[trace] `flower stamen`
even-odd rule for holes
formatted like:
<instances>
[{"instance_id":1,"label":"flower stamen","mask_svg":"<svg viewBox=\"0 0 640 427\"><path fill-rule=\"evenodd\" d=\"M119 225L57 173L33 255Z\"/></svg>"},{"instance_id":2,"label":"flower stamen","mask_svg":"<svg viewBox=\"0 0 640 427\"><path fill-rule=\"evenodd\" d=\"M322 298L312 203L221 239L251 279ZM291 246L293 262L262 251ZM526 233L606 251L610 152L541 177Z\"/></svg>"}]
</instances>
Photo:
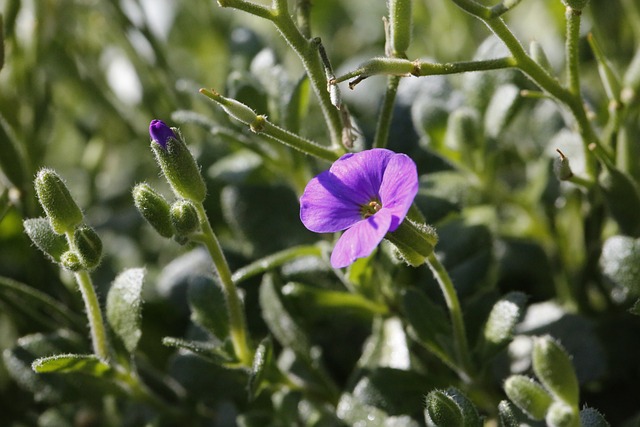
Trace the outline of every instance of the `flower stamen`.
<instances>
[{"instance_id":1,"label":"flower stamen","mask_svg":"<svg viewBox=\"0 0 640 427\"><path fill-rule=\"evenodd\" d=\"M372 216L379 211L382 207L379 201L377 200L372 200L367 204L363 205L361 208L361 214L364 219L368 218Z\"/></svg>"}]
</instances>

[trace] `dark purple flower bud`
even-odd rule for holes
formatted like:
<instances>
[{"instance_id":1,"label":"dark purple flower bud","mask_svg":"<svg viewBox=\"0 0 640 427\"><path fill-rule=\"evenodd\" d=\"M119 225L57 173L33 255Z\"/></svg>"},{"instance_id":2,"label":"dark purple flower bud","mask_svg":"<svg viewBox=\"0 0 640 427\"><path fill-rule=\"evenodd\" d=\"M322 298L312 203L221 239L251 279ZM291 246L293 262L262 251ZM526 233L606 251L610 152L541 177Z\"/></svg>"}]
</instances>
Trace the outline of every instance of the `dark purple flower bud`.
<instances>
[{"instance_id":1,"label":"dark purple flower bud","mask_svg":"<svg viewBox=\"0 0 640 427\"><path fill-rule=\"evenodd\" d=\"M150 138L164 149L166 149L167 141L171 138L178 139L172 129L165 124L162 120L155 119L151 121L149 128Z\"/></svg>"}]
</instances>

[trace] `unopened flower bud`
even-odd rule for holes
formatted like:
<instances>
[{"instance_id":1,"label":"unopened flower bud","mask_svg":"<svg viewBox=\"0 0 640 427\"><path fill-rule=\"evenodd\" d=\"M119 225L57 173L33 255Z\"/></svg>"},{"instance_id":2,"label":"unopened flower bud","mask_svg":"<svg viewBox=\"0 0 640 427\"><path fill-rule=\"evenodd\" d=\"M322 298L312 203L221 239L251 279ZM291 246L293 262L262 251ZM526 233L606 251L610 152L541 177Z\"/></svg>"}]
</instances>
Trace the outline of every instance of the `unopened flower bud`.
<instances>
[{"instance_id":1,"label":"unopened flower bud","mask_svg":"<svg viewBox=\"0 0 640 427\"><path fill-rule=\"evenodd\" d=\"M170 238L174 235L174 231L170 216L170 207L164 197L158 193L146 183L140 183L134 187L132 192L135 205L138 210L146 221L163 237Z\"/></svg>"},{"instance_id":2,"label":"unopened flower bud","mask_svg":"<svg viewBox=\"0 0 640 427\"><path fill-rule=\"evenodd\" d=\"M555 158L553 164L553 170L558 180L564 181L569 179L574 176L574 175L570 166L569 159L559 150L555 150L559 153L559 157Z\"/></svg>"},{"instance_id":3,"label":"unopened flower bud","mask_svg":"<svg viewBox=\"0 0 640 427\"><path fill-rule=\"evenodd\" d=\"M73 272L81 271L85 269L77 253L73 251L67 251L61 255L60 259L60 263L64 268Z\"/></svg>"},{"instance_id":4,"label":"unopened flower bud","mask_svg":"<svg viewBox=\"0 0 640 427\"><path fill-rule=\"evenodd\" d=\"M179 200L172 205L170 211L171 222L175 228L178 235L185 236L197 230L199 226L199 220L197 212L194 206L190 201L184 200Z\"/></svg>"},{"instance_id":5,"label":"unopened flower bud","mask_svg":"<svg viewBox=\"0 0 640 427\"><path fill-rule=\"evenodd\" d=\"M61 234L72 230L77 225L82 222L83 215L80 209L73 199L68 189L62 180L54 170L44 168L40 170L36 176L35 187L39 200L48 217L54 232Z\"/></svg>"},{"instance_id":6,"label":"unopened flower bud","mask_svg":"<svg viewBox=\"0 0 640 427\"><path fill-rule=\"evenodd\" d=\"M155 119L151 121L149 128L149 132L152 140L158 144L164 149L166 149L167 143L170 138L177 139L175 134L172 129L165 124L162 120Z\"/></svg>"},{"instance_id":7,"label":"unopened flower bud","mask_svg":"<svg viewBox=\"0 0 640 427\"><path fill-rule=\"evenodd\" d=\"M75 230L73 239L76 250L81 262L85 269L93 269L99 264L102 256L102 242L100 238L93 228L83 225Z\"/></svg>"},{"instance_id":8,"label":"unopened flower bud","mask_svg":"<svg viewBox=\"0 0 640 427\"><path fill-rule=\"evenodd\" d=\"M161 168L167 180L176 194L180 197L200 203L205 199L206 193L206 186L193 156L180 136L176 138L169 133L176 134L162 122L158 121L162 124L155 123L153 134L151 131L152 126L150 126L150 133L153 140L152 149ZM155 137L165 138L165 145L162 145L162 139L156 140Z\"/></svg>"},{"instance_id":9,"label":"unopened flower bud","mask_svg":"<svg viewBox=\"0 0 640 427\"><path fill-rule=\"evenodd\" d=\"M409 265L416 267L424 264L425 260L432 252L438 240L435 230L431 227L414 223L406 218L395 231L386 234L385 238L393 244L397 250L401 258Z\"/></svg>"}]
</instances>

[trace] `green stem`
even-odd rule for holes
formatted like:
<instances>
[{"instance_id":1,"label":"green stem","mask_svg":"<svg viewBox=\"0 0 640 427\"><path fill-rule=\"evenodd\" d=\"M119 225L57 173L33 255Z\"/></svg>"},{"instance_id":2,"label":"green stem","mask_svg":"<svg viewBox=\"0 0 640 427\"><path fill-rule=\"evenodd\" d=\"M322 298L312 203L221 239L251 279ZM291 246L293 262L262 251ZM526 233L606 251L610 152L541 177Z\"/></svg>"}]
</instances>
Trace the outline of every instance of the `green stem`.
<instances>
[{"instance_id":1,"label":"green stem","mask_svg":"<svg viewBox=\"0 0 640 427\"><path fill-rule=\"evenodd\" d=\"M324 147L277 126L265 119L264 116L258 116L259 120L260 118L264 119L257 126L250 127L257 133L262 133L282 143L298 150L304 153L332 162L338 159L341 153L338 153L334 150Z\"/></svg>"},{"instance_id":2,"label":"green stem","mask_svg":"<svg viewBox=\"0 0 640 427\"><path fill-rule=\"evenodd\" d=\"M229 7L244 11L253 15L266 19L271 20L273 16L271 9L266 7L249 1L241 0L218 0L218 4L222 7Z\"/></svg>"},{"instance_id":3,"label":"green stem","mask_svg":"<svg viewBox=\"0 0 640 427\"><path fill-rule=\"evenodd\" d=\"M596 176L596 163L588 148L591 143L601 148L601 143L595 134L587 115L580 94L574 94L560 85L558 81L528 55L518 40L508 28L502 19L498 18L493 19L483 20L488 27L504 42L517 62L517 67L530 78L540 87L570 109L577 123L579 132L582 138L585 152L586 171L590 179Z\"/></svg>"},{"instance_id":4,"label":"green stem","mask_svg":"<svg viewBox=\"0 0 640 427\"><path fill-rule=\"evenodd\" d=\"M277 267L278 267L291 260L306 256L316 256L318 257L322 255L322 250L321 245L311 245L307 246L299 246L287 249L270 255L245 266L233 273L232 278L234 283L238 283Z\"/></svg>"},{"instance_id":5,"label":"green stem","mask_svg":"<svg viewBox=\"0 0 640 427\"><path fill-rule=\"evenodd\" d=\"M90 275L87 270L81 270L75 273L75 278L80 290L89 322L92 343L94 354L101 359L106 361L109 360L109 345L103 317L99 303ZM73 236L73 230L66 232L65 236L70 250L75 252L75 246Z\"/></svg>"},{"instance_id":6,"label":"green stem","mask_svg":"<svg viewBox=\"0 0 640 427\"><path fill-rule=\"evenodd\" d=\"M581 11L567 6L565 14L566 18L566 39L565 44L568 85L569 91L575 96L580 97L579 53L578 50L579 37L580 33Z\"/></svg>"},{"instance_id":7,"label":"green stem","mask_svg":"<svg viewBox=\"0 0 640 427\"><path fill-rule=\"evenodd\" d=\"M308 39L299 31L287 10L279 10L274 16L272 20L282 35L299 57L306 71L318 100L329 130L331 140L334 147L341 147L342 127L341 118L337 109L332 105L327 87L328 83L324 69L319 56L317 43L312 39Z\"/></svg>"},{"instance_id":8,"label":"green stem","mask_svg":"<svg viewBox=\"0 0 640 427\"><path fill-rule=\"evenodd\" d=\"M436 63L416 60L412 61L401 58L378 57L368 60L356 69L336 78L332 83L339 83L354 78L361 80L374 75L415 76L419 77L421 76L454 74L466 72L495 70L513 67L517 65L516 61L512 57L508 57L485 60L473 61L467 61L448 63ZM349 86L353 89L353 81Z\"/></svg>"},{"instance_id":9,"label":"green stem","mask_svg":"<svg viewBox=\"0 0 640 427\"><path fill-rule=\"evenodd\" d=\"M383 148L387 146L390 128L393 115L393 110L399 83L401 77L392 75L387 78L387 88L379 115L373 144L373 148Z\"/></svg>"},{"instance_id":10,"label":"green stem","mask_svg":"<svg viewBox=\"0 0 640 427\"><path fill-rule=\"evenodd\" d=\"M229 267L220 245L211 227L202 203L195 204L202 232L203 233L193 238L204 244L209 252L221 282L225 297L229 314L230 335L234 350L241 364L245 366L251 366L253 359L253 355L248 342L248 337L244 315L243 306L233 281Z\"/></svg>"},{"instance_id":11,"label":"green stem","mask_svg":"<svg viewBox=\"0 0 640 427\"><path fill-rule=\"evenodd\" d=\"M426 258L426 262L440 286L442 292L449 311L453 329L454 341L456 349L456 357L465 374L470 377L472 376L472 365L466 335L461 306L454 286L449 275L444 267L437 258L433 252Z\"/></svg>"},{"instance_id":12,"label":"green stem","mask_svg":"<svg viewBox=\"0 0 640 427\"><path fill-rule=\"evenodd\" d=\"M299 30L289 13L287 0L274 0L271 8L243 0L218 0L219 6L235 8L271 21L294 51L299 57L306 71L318 100L328 128L333 146L338 147L341 143L341 136L342 122L338 111L331 103L327 87L327 79L318 52L317 46L312 40L305 36L307 29L303 29L305 34Z\"/></svg>"},{"instance_id":13,"label":"green stem","mask_svg":"<svg viewBox=\"0 0 640 427\"><path fill-rule=\"evenodd\" d=\"M89 323L94 354L104 360L109 360L109 349L106 331L101 310L99 304L97 296L89 273L85 269L75 273L75 277L81 292L85 306Z\"/></svg>"}]
</instances>

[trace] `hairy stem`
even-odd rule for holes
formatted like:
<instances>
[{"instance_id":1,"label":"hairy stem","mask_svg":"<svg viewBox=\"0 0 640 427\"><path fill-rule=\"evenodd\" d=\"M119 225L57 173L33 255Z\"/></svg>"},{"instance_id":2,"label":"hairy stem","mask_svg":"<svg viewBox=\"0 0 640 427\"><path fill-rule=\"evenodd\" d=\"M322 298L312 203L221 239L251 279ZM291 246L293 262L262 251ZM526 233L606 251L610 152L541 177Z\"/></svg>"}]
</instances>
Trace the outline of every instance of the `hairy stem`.
<instances>
[{"instance_id":1,"label":"hairy stem","mask_svg":"<svg viewBox=\"0 0 640 427\"><path fill-rule=\"evenodd\" d=\"M75 273L75 277L80 289L85 306L89 323L94 354L104 360L109 360L109 348L106 331L102 314L96 293L89 273L85 269Z\"/></svg>"},{"instance_id":2,"label":"hairy stem","mask_svg":"<svg viewBox=\"0 0 640 427\"><path fill-rule=\"evenodd\" d=\"M401 77L397 76L389 76L387 79L387 88L378 118L375 136L373 144L373 148L383 148L387 146L388 142L390 128L393 116L393 110L397 93L397 91Z\"/></svg>"},{"instance_id":3,"label":"hairy stem","mask_svg":"<svg viewBox=\"0 0 640 427\"><path fill-rule=\"evenodd\" d=\"M449 312L453 328L454 342L456 350L456 358L465 373L470 379L472 375L472 365L468 345L461 306L454 286L448 273L445 268L436 257L433 252L426 258L426 262L440 286L442 292Z\"/></svg>"},{"instance_id":4,"label":"hairy stem","mask_svg":"<svg viewBox=\"0 0 640 427\"><path fill-rule=\"evenodd\" d=\"M249 345L243 306L238 294L237 290L232 280L231 272L218 240L211 227L202 203L195 204L198 215L202 234L194 239L203 243L209 252L221 282L224 293L229 315L230 335L234 350L241 364L245 366L251 366L253 359L253 352Z\"/></svg>"}]
</instances>

